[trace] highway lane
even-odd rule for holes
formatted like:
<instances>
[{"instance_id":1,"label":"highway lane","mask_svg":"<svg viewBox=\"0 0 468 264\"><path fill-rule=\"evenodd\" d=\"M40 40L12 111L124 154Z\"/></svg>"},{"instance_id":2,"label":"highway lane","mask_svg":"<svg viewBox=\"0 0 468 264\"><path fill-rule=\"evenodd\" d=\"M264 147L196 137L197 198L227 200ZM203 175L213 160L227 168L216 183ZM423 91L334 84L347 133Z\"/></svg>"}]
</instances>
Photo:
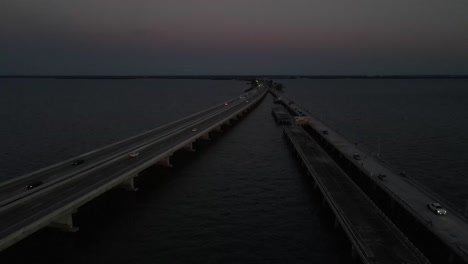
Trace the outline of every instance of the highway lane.
<instances>
[{"instance_id":1,"label":"highway lane","mask_svg":"<svg viewBox=\"0 0 468 264\"><path fill-rule=\"evenodd\" d=\"M140 151L140 155L136 158L123 157L117 160L92 172L84 174L60 186L42 194L34 199L4 211L0 213L0 240L3 239L21 228L33 223L56 210L57 210L83 196L95 189L103 186L107 183L118 177L123 173L132 170L145 163L152 160L157 155L168 151L176 145L184 142L199 132L192 132L190 128L186 128L159 141L151 144ZM197 125L198 130L201 131L222 121L228 116L235 113L265 93L258 92L253 98L249 98L249 103L242 101L232 105L233 107L226 109L221 113L205 120L201 122Z\"/></svg>"},{"instance_id":2,"label":"highway lane","mask_svg":"<svg viewBox=\"0 0 468 264\"><path fill-rule=\"evenodd\" d=\"M428 263L427 259L421 254L362 191L319 145L303 128L296 126L284 127L286 133L291 139L307 164L309 170L313 175L314 180L322 190L323 195L328 199L333 211L335 211L336 217L342 221L346 227L343 227L350 237L351 241L355 240L358 246L363 252L364 258L368 261L374 263ZM349 232L345 229L349 228Z\"/></svg>"},{"instance_id":3,"label":"highway lane","mask_svg":"<svg viewBox=\"0 0 468 264\"><path fill-rule=\"evenodd\" d=\"M232 104L244 100L239 97L227 101L227 106L223 103L214 107L204 110L188 117L186 117L159 128L154 129L144 133L122 141L112 144L97 151L93 151L79 156L68 161L59 163L50 167L46 170L33 174L28 177L20 177L16 180L10 181L5 184L0 184L0 207L8 202L15 199L19 196L26 195L37 190L28 190L24 187L32 182L37 181L42 181L45 185L62 177L69 177L93 168L113 158L117 155L124 155L131 151L151 141L156 140L172 132L176 129L180 129L197 122L207 116L228 107L232 107ZM84 163L76 166L72 166L72 162L79 159L84 160ZM249 98L254 93L240 95L242 97Z\"/></svg>"},{"instance_id":4,"label":"highway lane","mask_svg":"<svg viewBox=\"0 0 468 264\"><path fill-rule=\"evenodd\" d=\"M358 167L385 192L412 215L414 219L424 225L449 248L450 248L466 262L468 263L468 222L464 216L448 206L442 199L421 187L418 183L400 175L397 171L382 161L352 143L342 135L336 132L320 120L315 118L296 103L288 104L292 101L281 95L283 101L292 109L298 109L307 114L309 118L310 127L314 129L318 134L322 134L322 131L327 130L328 134L321 137L331 145L332 145ZM438 202L448 209L447 215L439 216L428 210L427 205L430 202ZM361 154L361 160L358 161L353 158L355 152ZM385 179L381 180L376 176L380 174L386 175Z\"/></svg>"}]
</instances>

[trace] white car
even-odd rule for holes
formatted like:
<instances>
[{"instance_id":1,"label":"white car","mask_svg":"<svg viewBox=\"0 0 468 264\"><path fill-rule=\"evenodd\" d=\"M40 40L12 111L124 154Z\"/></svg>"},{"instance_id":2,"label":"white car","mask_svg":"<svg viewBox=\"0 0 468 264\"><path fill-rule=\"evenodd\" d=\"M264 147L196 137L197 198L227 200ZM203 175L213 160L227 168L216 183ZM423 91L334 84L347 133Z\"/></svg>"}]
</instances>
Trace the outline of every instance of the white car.
<instances>
[{"instance_id":1,"label":"white car","mask_svg":"<svg viewBox=\"0 0 468 264\"><path fill-rule=\"evenodd\" d=\"M226 102L223 104L226 106L229 104Z\"/></svg>"},{"instance_id":2,"label":"white car","mask_svg":"<svg viewBox=\"0 0 468 264\"><path fill-rule=\"evenodd\" d=\"M194 128L190 131L195 132L197 131L197 128Z\"/></svg>"},{"instance_id":3,"label":"white car","mask_svg":"<svg viewBox=\"0 0 468 264\"><path fill-rule=\"evenodd\" d=\"M135 158L139 156L139 152L132 152L134 153L130 153L129 156L129 157L134 158Z\"/></svg>"},{"instance_id":4,"label":"white car","mask_svg":"<svg viewBox=\"0 0 468 264\"><path fill-rule=\"evenodd\" d=\"M429 210L433 211L435 214L440 215L446 215L447 211L438 203L429 203L427 206Z\"/></svg>"}]
</instances>

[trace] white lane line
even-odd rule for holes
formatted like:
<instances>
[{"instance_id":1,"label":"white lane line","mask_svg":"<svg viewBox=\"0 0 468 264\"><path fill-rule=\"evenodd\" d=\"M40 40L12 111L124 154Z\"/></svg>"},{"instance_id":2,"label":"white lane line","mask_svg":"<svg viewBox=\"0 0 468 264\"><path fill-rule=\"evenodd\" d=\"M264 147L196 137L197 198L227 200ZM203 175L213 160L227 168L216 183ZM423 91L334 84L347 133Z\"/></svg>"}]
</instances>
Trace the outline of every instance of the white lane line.
<instances>
[{"instance_id":1,"label":"white lane line","mask_svg":"<svg viewBox=\"0 0 468 264\"><path fill-rule=\"evenodd\" d=\"M41 203L37 204L34 206L29 209L31 209L35 208L43 204L44 203Z\"/></svg>"}]
</instances>

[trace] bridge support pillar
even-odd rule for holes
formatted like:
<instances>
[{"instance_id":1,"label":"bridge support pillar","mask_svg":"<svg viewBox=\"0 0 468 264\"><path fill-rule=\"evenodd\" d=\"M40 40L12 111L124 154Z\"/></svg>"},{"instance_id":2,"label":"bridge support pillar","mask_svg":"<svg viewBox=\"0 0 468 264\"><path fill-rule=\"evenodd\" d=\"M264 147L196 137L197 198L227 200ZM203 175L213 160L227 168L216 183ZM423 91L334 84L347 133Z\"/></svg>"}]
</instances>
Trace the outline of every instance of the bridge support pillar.
<instances>
[{"instance_id":1,"label":"bridge support pillar","mask_svg":"<svg viewBox=\"0 0 468 264\"><path fill-rule=\"evenodd\" d=\"M210 140L209 133L205 133L207 134L204 134L199 138L205 140Z\"/></svg>"},{"instance_id":2,"label":"bridge support pillar","mask_svg":"<svg viewBox=\"0 0 468 264\"><path fill-rule=\"evenodd\" d=\"M156 165L159 165L165 167L173 167L173 166L170 162L170 156L168 156L162 159L157 162L156 161Z\"/></svg>"},{"instance_id":3,"label":"bridge support pillar","mask_svg":"<svg viewBox=\"0 0 468 264\"><path fill-rule=\"evenodd\" d=\"M138 188L136 188L134 182L134 178L138 176L138 174L136 174L136 175L129 178L123 181L119 186L124 189L128 191L138 191Z\"/></svg>"},{"instance_id":4,"label":"bridge support pillar","mask_svg":"<svg viewBox=\"0 0 468 264\"><path fill-rule=\"evenodd\" d=\"M188 143L188 144L182 147L181 149L187 151L195 151L195 149L193 147L193 143Z\"/></svg>"},{"instance_id":5,"label":"bridge support pillar","mask_svg":"<svg viewBox=\"0 0 468 264\"><path fill-rule=\"evenodd\" d=\"M56 219L50 224L49 223L49 227L54 228L56 228L66 232L76 232L80 229L79 228L74 226L73 223L73 218L72 214L74 213L69 213Z\"/></svg>"}]
</instances>

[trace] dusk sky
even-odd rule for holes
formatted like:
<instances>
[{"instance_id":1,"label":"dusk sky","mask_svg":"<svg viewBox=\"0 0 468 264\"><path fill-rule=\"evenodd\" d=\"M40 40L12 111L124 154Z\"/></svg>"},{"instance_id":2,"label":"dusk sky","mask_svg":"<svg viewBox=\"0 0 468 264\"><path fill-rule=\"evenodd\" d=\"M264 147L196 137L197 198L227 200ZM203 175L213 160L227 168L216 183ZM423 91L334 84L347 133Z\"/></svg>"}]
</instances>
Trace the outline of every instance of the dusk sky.
<instances>
[{"instance_id":1,"label":"dusk sky","mask_svg":"<svg viewBox=\"0 0 468 264\"><path fill-rule=\"evenodd\" d=\"M468 74L468 0L460 0L247 0L72 0L0 0L0 74L42 74L46 75L77 74L149 74L157 75L202 74L424 74Z\"/></svg>"}]
</instances>

